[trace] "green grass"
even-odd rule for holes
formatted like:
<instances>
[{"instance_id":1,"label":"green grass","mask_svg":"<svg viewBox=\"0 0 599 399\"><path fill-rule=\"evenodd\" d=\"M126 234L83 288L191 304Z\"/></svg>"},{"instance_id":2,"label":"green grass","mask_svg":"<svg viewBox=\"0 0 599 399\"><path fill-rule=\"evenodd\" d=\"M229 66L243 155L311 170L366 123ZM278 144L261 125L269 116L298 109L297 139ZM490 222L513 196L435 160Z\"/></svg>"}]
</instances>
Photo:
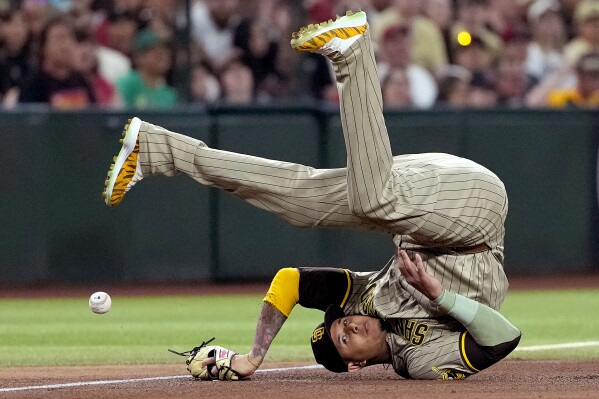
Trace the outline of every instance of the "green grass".
<instances>
[{"instance_id":1,"label":"green grass","mask_svg":"<svg viewBox=\"0 0 599 399\"><path fill-rule=\"evenodd\" d=\"M573 342L599 341L599 289L588 290L569 290L535 291L530 292L518 291L510 292L501 312L520 329L524 333L519 347L554 344ZM559 349L529 352L518 351L514 353L512 357L530 359L580 359L599 358L599 345L581 348Z\"/></svg>"},{"instance_id":2,"label":"green grass","mask_svg":"<svg viewBox=\"0 0 599 399\"><path fill-rule=\"evenodd\" d=\"M113 298L112 310L104 315L95 315L88 309L87 298L51 299L0 299L0 366L111 364L177 363L184 359L168 352L167 347L180 351L187 350L215 336L215 344L228 347L244 353L250 350L261 305L262 296L221 296L175 297L127 297ZM275 340L268 360L310 360L309 337L313 329L322 317L322 313L297 307L279 335Z\"/></svg>"},{"instance_id":3,"label":"green grass","mask_svg":"<svg viewBox=\"0 0 599 399\"><path fill-rule=\"evenodd\" d=\"M117 364L178 363L184 359L167 352L167 347L180 351L188 349L216 335L215 343L245 353L251 346L262 297L254 295L225 297L221 296L127 297L113 298L113 309L106 315L95 315L87 308L87 298L47 299L0 299L0 366L33 366ZM554 291L510 292L501 312L523 331L522 346L584 341L599 341L599 290L581 290L577 291ZM309 337L314 326L322 320L322 312L302 308L297 306L275 340L267 357L271 361L312 361ZM512 356L518 358L599 358L599 346L575 349L527 352L516 352Z\"/></svg>"}]
</instances>

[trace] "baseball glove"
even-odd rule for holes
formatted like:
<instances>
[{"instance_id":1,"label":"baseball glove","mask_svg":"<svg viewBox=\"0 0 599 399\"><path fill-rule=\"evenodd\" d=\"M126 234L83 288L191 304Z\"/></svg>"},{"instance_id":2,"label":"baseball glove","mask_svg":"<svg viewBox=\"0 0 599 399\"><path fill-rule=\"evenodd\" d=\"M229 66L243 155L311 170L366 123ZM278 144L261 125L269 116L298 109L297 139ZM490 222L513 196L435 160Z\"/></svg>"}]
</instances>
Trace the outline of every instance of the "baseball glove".
<instances>
[{"instance_id":1,"label":"baseball glove","mask_svg":"<svg viewBox=\"0 0 599 399\"><path fill-rule=\"evenodd\" d=\"M186 363L187 369L193 377L202 380L214 380L218 379L223 381L228 380L236 381L242 378L236 371L231 368L231 362L233 358L237 353L219 346L209 346L207 345L215 339L214 337L206 342L202 342L202 344L188 351L183 352L179 352L169 349L170 352L187 357ZM202 362L209 358L213 358L214 362L202 367Z\"/></svg>"}]
</instances>

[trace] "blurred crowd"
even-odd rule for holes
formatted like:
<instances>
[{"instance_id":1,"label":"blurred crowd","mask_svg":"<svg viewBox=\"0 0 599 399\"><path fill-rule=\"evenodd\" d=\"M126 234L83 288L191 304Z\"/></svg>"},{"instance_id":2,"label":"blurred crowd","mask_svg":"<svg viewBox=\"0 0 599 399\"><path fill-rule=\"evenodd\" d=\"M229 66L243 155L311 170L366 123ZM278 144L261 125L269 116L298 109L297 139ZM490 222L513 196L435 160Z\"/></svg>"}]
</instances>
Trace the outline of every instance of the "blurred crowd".
<instances>
[{"instance_id":1,"label":"blurred crowd","mask_svg":"<svg viewBox=\"0 0 599 399\"><path fill-rule=\"evenodd\" d=\"M522 108L599 107L599 0L304 0L71 0L0 0L0 97L3 109L13 108L25 103L45 103L55 108L70 109L93 106L98 107L169 108L188 103L267 104L316 100L334 103L338 100L330 66L322 56L296 53L289 46L290 33L303 25L332 19L349 9L366 11L375 48L385 106L391 109L428 109L434 107L497 107Z\"/></svg>"}]
</instances>

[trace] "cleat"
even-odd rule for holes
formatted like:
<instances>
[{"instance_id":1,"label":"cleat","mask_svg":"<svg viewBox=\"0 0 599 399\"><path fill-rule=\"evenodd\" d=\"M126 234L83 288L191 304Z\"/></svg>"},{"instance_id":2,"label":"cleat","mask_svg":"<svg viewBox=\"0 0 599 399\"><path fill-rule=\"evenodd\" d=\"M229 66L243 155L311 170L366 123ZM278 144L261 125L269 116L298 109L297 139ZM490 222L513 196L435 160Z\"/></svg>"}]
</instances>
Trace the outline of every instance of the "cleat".
<instances>
[{"instance_id":1,"label":"cleat","mask_svg":"<svg viewBox=\"0 0 599 399\"><path fill-rule=\"evenodd\" d=\"M300 28L299 31L292 34L291 45L296 51L303 52L311 52L329 55L336 52L341 54L364 33L368 27L366 15L363 11L354 13L349 9L343 17L339 17L334 21L331 20L317 24L309 24L308 26Z\"/></svg>"},{"instance_id":2,"label":"cleat","mask_svg":"<svg viewBox=\"0 0 599 399\"><path fill-rule=\"evenodd\" d=\"M104 185L103 198L106 205L111 207L120 204L127 192L139 181L143 178L139 161L139 141L138 137L142 121L138 118L133 118L128 121L123 130L122 148L117 156L113 158L113 164L110 165Z\"/></svg>"}]
</instances>

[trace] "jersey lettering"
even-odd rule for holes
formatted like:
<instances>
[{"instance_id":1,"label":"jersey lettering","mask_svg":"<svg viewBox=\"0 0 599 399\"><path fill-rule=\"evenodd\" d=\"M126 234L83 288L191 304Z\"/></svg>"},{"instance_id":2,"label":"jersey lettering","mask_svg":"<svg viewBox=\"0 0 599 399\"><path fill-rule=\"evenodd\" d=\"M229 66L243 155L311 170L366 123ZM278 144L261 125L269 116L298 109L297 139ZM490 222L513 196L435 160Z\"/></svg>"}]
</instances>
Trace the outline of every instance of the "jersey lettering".
<instances>
[{"instance_id":1,"label":"jersey lettering","mask_svg":"<svg viewBox=\"0 0 599 399\"><path fill-rule=\"evenodd\" d=\"M429 328L428 324L414 320L410 319L399 319L398 322L398 333L404 337L408 341L413 345L419 346L425 341Z\"/></svg>"},{"instance_id":2,"label":"jersey lettering","mask_svg":"<svg viewBox=\"0 0 599 399\"><path fill-rule=\"evenodd\" d=\"M428 325L422 323L418 323L414 331L413 336L411 340L412 344L417 345L421 345L423 342L425 338L429 328Z\"/></svg>"},{"instance_id":3,"label":"jersey lettering","mask_svg":"<svg viewBox=\"0 0 599 399\"><path fill-rule=\"evenodd\" d=\"M361 295L360 300L361 304L360 305L362 314L371 316L375 317L376 315L374 308L374 297L373 292L376 286L373 284Z\"/></svg>"}]
</instances>

